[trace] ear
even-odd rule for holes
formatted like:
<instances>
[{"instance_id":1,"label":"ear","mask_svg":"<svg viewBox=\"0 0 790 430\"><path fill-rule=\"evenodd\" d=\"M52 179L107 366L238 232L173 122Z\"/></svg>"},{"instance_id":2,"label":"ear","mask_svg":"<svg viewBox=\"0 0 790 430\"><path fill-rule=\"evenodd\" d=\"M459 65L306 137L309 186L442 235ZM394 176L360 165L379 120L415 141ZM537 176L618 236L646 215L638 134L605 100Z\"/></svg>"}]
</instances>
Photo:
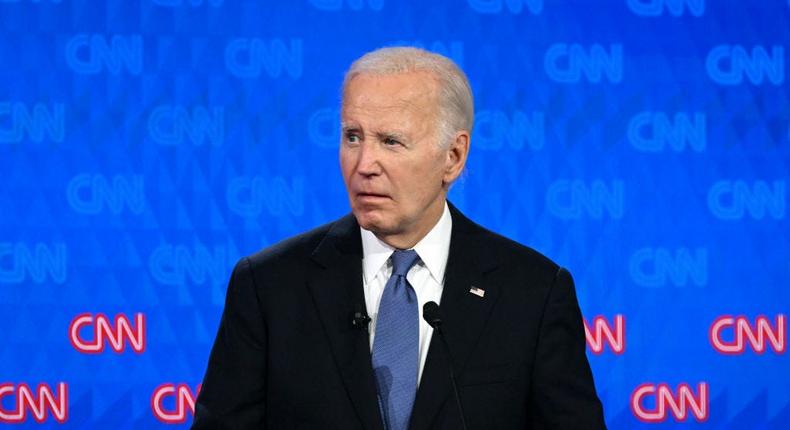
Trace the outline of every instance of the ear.
<instances>
[{"instance_id":1,"label":"ear","mask_svg":"<svg viewBox=\"0 0 790 430\"><path fill-rule=\"evenodd\" d=\"M469 151L470 141L470 133L466 130L458 130L446 153L445 167L443 177L443 182L447 187L454 182L460 175L464 168Z\"/></svg>"}]
</instances>

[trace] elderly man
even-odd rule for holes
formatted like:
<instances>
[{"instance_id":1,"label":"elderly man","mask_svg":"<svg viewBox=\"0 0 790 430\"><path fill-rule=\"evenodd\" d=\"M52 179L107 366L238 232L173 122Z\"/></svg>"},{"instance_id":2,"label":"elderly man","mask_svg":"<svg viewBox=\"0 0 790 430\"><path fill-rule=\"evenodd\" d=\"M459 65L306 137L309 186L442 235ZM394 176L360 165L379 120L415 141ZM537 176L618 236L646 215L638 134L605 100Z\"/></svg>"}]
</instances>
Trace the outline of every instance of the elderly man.
<instances>
[{"instance_id":1,"label":"elderly man","mask_svg":"<svg viewBox=\"0 0 790 430\"><path fill-rule=\"evenodd\" d=\"M464 73L447 58L415 48L385 48L365 55L352 64L343 84L340 164L352 211L350 215L242 259L235 268L228 289L225 308L197 404L193 428L358 429L599 429L605 426L586 356L582 321L570 274L537 252L476 225L445 200L449 188L463 170L469 150L473 116L472 93ZM438 303L442 311L429 316L433 323L441 322L441 332L435 332L422 316L423 305L430 302Z\"/></svg>"}]
</instances>

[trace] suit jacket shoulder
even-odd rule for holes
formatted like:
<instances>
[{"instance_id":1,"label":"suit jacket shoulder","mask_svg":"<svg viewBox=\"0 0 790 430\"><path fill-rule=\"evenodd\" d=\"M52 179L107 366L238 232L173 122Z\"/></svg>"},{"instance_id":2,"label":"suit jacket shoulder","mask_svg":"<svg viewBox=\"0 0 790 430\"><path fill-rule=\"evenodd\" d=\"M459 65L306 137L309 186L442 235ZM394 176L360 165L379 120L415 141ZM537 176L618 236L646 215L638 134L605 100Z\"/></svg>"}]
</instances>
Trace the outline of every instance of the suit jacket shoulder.
<instances>
[{"instance_id":1,"label":"suit jacket shoulder","mask_svg":"<svg viewBox=\"0 0 790 430\"><path fill-rule=\"evenodd\" d=\"M454 230L457 224L457 237L452 238L467 248L474 247L474 249L467 249L462 252L471 253L503 271L516 278L522 277L533 281L529 285L544 284L550 284L555 278L561 267L547 256L532 248L488 229L472 221L451 205L451 211L453 216Z\"/></svg>"},{"instance_id":2,"label":"suit jacket shoulder","mask_svg":"<svg viewBox=\"0 0 790 430\"><path fill-rule=\"evenodd\" d=\"M302 259L310 255L327 234L337 223L348 222L347 216L314 228L310 230L297 235L282 240L274 244L264 248L246 257L249 259L253 267L260 267L288 260Z\"/></svg>"}]
</instances>

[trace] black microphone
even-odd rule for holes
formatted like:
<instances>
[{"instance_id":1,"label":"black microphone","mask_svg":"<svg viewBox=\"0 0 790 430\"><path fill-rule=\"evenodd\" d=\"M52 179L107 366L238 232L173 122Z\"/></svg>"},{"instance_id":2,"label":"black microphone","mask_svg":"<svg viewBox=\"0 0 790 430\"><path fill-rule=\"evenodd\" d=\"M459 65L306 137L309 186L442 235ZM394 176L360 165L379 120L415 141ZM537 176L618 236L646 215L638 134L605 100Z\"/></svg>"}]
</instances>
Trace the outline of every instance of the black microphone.
<instances>
[{"instance_id":1,"label":"black microphone","mask_svg":"<svg viewBox=\"0 0 790 430\"><path fill-rule=\"evenodd\" d=\"M352 319L352 326L358 330L368 332L369 325L371 318L367 314L367 313L363 306L362 308L359 307L354 311Z\"/></svg>"},{"instance_id":2,"label":"black microphone","mask_svg":"<svg viewBox=\"0 0 790 430\"><path fill-rule=\"evenodd\" d=\"M423 318L435 331L438 334L446 354L451 382L455 399L460 415L463 430L467 430L464 414L457 385L452 363L453 362L448 345L441 329L442 321L439 305L433 301L429 301L423 305Z\"/></svg>"}]
</instances>

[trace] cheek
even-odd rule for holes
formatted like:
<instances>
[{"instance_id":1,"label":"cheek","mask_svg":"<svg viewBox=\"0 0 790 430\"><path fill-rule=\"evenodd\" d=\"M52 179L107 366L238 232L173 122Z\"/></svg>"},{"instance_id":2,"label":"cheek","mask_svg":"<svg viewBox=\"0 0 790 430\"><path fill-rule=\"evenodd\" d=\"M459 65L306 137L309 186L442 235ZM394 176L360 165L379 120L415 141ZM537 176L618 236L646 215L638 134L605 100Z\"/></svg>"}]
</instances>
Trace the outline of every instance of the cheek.
<instances>
[{"instance_id":1,"label":"cheek","mask_svg":"<svg viewBox=\"0 0 790 430\"><path fill-rule=\"evenodd\" d=\"M427 163L423 163L422 165L416 166L408 171L406 176L408 177L407 183L403 183L398 191L404 198L403 200L409 208L416 210L423 207L435 198L441 187L441 174L436 169L435 165Z\"/></svg>"},{"instance_id":2,"label":"cheek","mask_svg":"<svg viewBox=\"0 0 790 430\"><path fill-rule=\"evenodd\" d=\"M444 166L443 159L436 158L432 158L417 165L412 173L414 178L420 178L416 181L416 186L425 193L431 193L437 191L437 189L441 187Z\"/></svg>"}]
</instances>

